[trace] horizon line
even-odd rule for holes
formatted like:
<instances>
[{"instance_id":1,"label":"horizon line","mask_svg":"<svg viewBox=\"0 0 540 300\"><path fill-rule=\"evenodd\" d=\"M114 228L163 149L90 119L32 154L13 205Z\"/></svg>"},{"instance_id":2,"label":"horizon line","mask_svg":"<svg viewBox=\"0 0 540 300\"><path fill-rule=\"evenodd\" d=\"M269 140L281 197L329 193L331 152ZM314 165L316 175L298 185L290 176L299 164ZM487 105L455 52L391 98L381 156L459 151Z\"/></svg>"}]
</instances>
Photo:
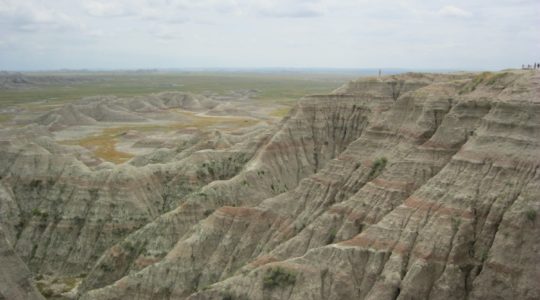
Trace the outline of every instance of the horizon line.
<instances>
[{"instance_id":1,"label":"horizon line","mask_svg":"<svg viewBox=\"0 0 540 300\"><path fill-rule=\"evenodd\" d=\"M511 69L520 69L520 66L512 68L466 68L444 67L168 67L164 68L160 67L145 67L123 68L103 68L99 67L93 68L55 68L45 69L41 68L31 69L4 69L0 68L0 72L82 72L151 72L174 71L221 71L230 72L253 71L340 71L352 72L359 71L401 71L405 72L410 71L422 72L429 71L460 72L495 71L499 71Z\"/></svg>"}]
</instances>

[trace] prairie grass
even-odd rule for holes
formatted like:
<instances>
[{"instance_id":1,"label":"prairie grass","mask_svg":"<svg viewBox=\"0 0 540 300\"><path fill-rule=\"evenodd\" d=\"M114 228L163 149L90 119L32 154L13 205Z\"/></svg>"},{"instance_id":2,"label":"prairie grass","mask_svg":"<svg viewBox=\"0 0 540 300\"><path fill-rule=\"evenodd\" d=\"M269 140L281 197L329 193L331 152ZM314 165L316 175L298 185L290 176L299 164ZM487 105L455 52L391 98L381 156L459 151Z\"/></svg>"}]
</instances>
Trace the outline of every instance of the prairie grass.
<instances>
[{"instance_id":1,"label":"prairie grass","mask_svg":"<svg viewBox=\"0 0 540 300\"><path fill-rule=\"evenodd\" d=\"M39 101L36 106L44 106L57 105L76 100L86 96L107 95L114 95L120 97L127 97L167 91L180 91L198 93L208 92L222 94L237 90L258 90L257 102L290 103L307 94L313 94L328 93L356 76L331 74L326 75L306 74L275 74L253 73L215 73L209 72L191 73L169 73L147 74L143 75L137 74L104 72L106 73L85 73L77 75L57 73L46 73L32 76L77 76L82 80L66 84L53 84L21 89L9 89L0 91L0 107Z\"/></svg>"},{"instance_id":2,"label":"prairie grass","mask_svg":"<svg viewBox=\"0 0 540 300\"><path fill-rule=\"evenodd\" d=\"M286 116L288 114L292 107L284 107L276 109L269 114L272 116L282 118Z\"/></svg>"}]
</instances>

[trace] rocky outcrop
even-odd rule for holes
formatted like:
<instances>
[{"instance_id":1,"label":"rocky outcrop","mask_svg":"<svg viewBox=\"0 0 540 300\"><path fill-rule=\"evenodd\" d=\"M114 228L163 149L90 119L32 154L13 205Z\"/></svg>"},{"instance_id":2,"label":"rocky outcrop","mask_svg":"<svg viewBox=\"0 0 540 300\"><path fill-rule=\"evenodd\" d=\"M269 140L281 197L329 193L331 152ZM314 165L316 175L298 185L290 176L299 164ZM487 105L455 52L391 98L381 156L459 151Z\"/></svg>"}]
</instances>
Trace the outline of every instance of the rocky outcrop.
<instances>
[{"instance_id":1,"label":"rocky outcrop","mask_svg":"<svg viewBox=\"0 0 540 300\"><path fill-rule=\"evenodd\" d=\"M222 207L194 226L168 253L162 260L119 280L107 287L87 292L82 299L162 298L167 299L215 299L220 297L235 299L307 299L394 299L429 298L433 299L496 298L535 299L540 291L532 281L539 276L536 266L539 258L534 249L538 248L537 201L539 181L538 173L539 116L538 77L527 73L480 75L484 78L432 77L430 81L408 89L406 79L397 98L392 88L375 103L389 103L374 117L369 117L360 135L333 159L329 159L292 189L253 205ZM355 107L373 103L373 90L357 92L354 102ZM335 102L355 94L356 83L350 89L336 91Z\"/></svg>"},{"instance_id":2,"label":"rocky outcrop","mask_svg":"<svg viewBox=\"0 0 540 300\"><path fill-rule=\"evenodd\" d=\"M82 99L75 103L69 103L42 115L35 120L35 123L46 126L52 130L57 130L76 125L91 125L100 122L142 122L147 120L143 113L157 112L175 108L185 109L195 111L199 111L215 107L218 103L206 97L189 93L173 92L163 92L142 97L128 98L118 98L114 96L103 96L87 97Z\"/></svg>"}]
</instances>

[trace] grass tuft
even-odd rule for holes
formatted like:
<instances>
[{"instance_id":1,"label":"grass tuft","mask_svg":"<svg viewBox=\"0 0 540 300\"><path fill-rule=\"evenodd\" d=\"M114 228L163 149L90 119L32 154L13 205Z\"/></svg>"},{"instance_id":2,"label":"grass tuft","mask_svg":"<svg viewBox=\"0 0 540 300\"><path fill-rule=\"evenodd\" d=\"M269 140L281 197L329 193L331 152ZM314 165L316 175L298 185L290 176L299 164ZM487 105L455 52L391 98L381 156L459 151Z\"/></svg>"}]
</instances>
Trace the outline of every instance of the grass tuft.
<instances>
[{"instance_id":1,"label":"grass tuft","mask_svg":"<svg viewBox=\"0 0 540 300\"><path fill-rule=\"evenodd\" d=\"M291 109L291 107L284 107L275 110L270 113L271 116L282 118L286 116L288 116L287 115Z\"/></svg>"}]
</instances>

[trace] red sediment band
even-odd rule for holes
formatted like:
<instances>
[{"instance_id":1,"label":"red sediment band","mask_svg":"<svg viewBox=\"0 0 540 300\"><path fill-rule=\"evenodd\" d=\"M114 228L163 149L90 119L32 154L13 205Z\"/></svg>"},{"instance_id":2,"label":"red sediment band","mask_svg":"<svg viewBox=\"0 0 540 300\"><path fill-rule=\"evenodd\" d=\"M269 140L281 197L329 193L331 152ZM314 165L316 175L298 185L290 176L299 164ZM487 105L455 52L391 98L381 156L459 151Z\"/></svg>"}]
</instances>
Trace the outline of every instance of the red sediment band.
<instances>
[{"instance_id":1,"label":"red sediment band","mask_svg":"<svg viewBox=\"0 0 540 300\"><path fill-rule=\"evenodd\" d=\"M321 176L314 175L310 177L309 178L309 179L314 181L315 182L325 186L329 185L336 184L338 181L325 178L319 177Z\"/></svg>"},{"instance_id":2,"label":"red sediment band","mask_svg":"<svg viewBox=\"0 0 540 300\"><path fill-rule=\"evenodd\" d=\"M393 239L371 238L365 234L360 234L349 240L338 243L338 245L359 247L367 249L371 249L379 251L388 251L402 255L406 254L410 249L410 245L405 243L399 242Z\"/></svg>"},{"instance_id":3,"label":"red sediment band","mask_svg":"<svg viewBox=\"0 0 540 300\"><path fill-rule=\"evenodd\" d=\"M474 161L479 162L489 161L495 166L507 168L513 168L518 165L540 165L540 156L536 159L524 160L526 159L516 159L518 158L510 159L504 155L500 155L494 152L479 152L470 150L466 150L462 149L453 157L453 161L454 160L470 162Z\"/></svg>"},{"instance_id":4,"label":"red sediment band","mask_svg":"<svg viewBox=\"0 0 540 300\"><path fill-rule=\"evenodd\" d=\"M422 135L422 133L420 133L411 129L405 128L400 128L398 131L398 135L402 136L403 137L410 138L414 140L420 139Z\"/></svg>"},{"instance_id":5,"label":"red sediment band","mask_svg":"<svg viewBox=\"0 0 540 300\"><path fill-rule=\"evenodd\" d=\"M504 264L492 261L486 263L486 266L497 273L501 273L511 275L517 274L521 272L521 269L512 267Z\"/></svg>"},{"instance_id":6,"label":"red sediment band","mask_svg":"<svg viewBox=\"0 0 540 300\"><path fill-rule=\"evenodd\" d=\"M217 212L215 213L228 217L239 217L243 218L247 217L251 217L255 215L261 215L261 211L255 208L245 207L240 207L224 206L215 211Z\"/></svg>"},{"instance_id":7,"label":"red sediment band","mask_svg":"<svg viewBox=\"0 0 540 300\"><path fill-rule=\"evenodd\" d=\"M445 143L441 142L437 142L432 140L428 140L423 144L419 146L418 147L418 148L423 150L440 151L452 151L452 152L456 150L456 147L452 144Z\"/></svg>"},{"instance_id":8,"label":"red sediment band","mask_svg":"<svg viewBox=\"0 0 540 300\"><path fill-rule=\"evenodd\" d=\"M255 268L266 264L278 261L274 256L269 255L265 255L257 258L253 261L249 263L250 266Z\"/></svg>"},{"instance_id":9,"label":"red sediment band","mask_svg":"<svg viewBox=\"0 0 540 300\"><path fill-rule=\"evenodd\" d=\"M124 253L123 248L118 245L113 245L115 246L111 247L109 253L111 257L119 257L123 255Z\"/></svg>"},{"instance_id":10,"label":"red sediment band","mask_svg":"<svg viewBox=\"0 0 540 300\"><path fill-rule=\"evenodd\" d=\"M435 213L453 216L459 216L463 218L471 219L475 216L472 211L460 208L447 207L443 203L439 202L435 202L422 199L417 197L411 196L405 201L403 205L409 208L413 208L422 211L431 211Z\"/></svg>"},{"instance_id":11,"label":"red sediment band","mask_svg":"<svg viewBox=\"0 0 540 300\"><path fill-rule=\"evenodd\" d=\"M393 239L370 238L370 237L361 234L349 240L339 243L339 245L347 246L351 246L380 251L387 251L401 255L405 255L410 252L412 245L409 243L400 242ZM412 252L412 256L419 259L434 262L446 262L446 256L441 254L441 255L436 254L431 248L428 249L417 245Z\"/></svg>"},{"instance_id":12,"label":"red sediment band","mask_svg":"<svg viewBox=\"0 0 540 300\"><path fill-rule=\"evenodd\" d=\"M319 269L315 267L312 267L308 265L301 264L285 261L280 261L278 262L274 262L267 265L268 268L271 268L275 266L278 267L282 267L285 269L302 272L310 273L314 273L319 272Z\"/></svg>"},{"instance_id":13,"label":"red sediment band","mask_svg":"<svg viewBox=\"0 0 540 300\"><path fill-rule=\"evenodd\" d=\"M445 263L447 258L446 255L442 254L436 254L432 247L426 248L419 245L417 245L412 252L412 256L426 261L434 262L438 262Z\"/></svg>"},{"instance_id":14,"label":"red sediment band","mask_svg":"<svg viewBox=\"0 0 540 300\"><path fill-rule=\"evenodd\" d=\"M134 264L139 267L142 268L153 264L161 260L158 258L151 258L139 256L135 261Z\"/></svg>"}]
</instances>

